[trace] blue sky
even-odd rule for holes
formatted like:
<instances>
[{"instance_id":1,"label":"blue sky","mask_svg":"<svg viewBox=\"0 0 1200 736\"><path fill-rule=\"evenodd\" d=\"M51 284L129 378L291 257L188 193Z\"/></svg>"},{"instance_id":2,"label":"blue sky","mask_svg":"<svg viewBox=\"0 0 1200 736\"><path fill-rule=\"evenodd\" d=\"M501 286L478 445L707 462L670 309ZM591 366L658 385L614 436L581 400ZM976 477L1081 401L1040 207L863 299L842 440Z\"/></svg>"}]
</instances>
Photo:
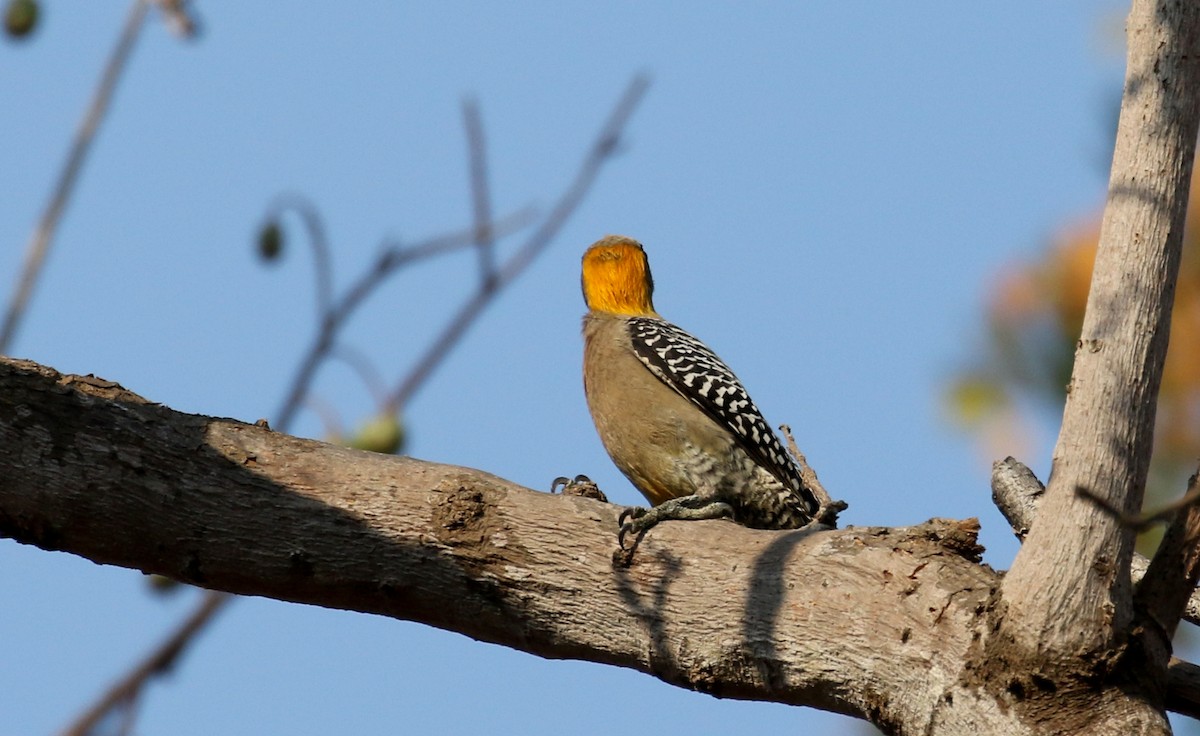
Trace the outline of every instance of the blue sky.
<instances>
[{"instance_id":1,"label":"blue sky","mask_svg":"<svg viewBox=\"0 0 1200 736\"><path fill-rule=\"evenodd\" d=\"M336 284L344 286L366 267L384 237L417 239L466 226L471 214L460 101L476 95L486 127L497 210L552 203L631 75L645 71L654 81L616 158L551 249L487 313L407 410L412 456L484 469L539 490L560 474L588 473L619 504L640 499L607 459L590 423L580 385L578 261L585 246L606 233L625 233L645 243L656 275L658 310L708 342L734 367L770 421L788 423L828 489L850 503L846 524L899 526L935 517L981 517L990 564L1006 567L1016 548L989 498L989 456L942 417L939 391L980 341L982 297L1000 267L1037 254L1057 227L1101 204L1122 63L1115 45L1125 5L1076 1L987 5L914 3L433 3L423 8L401 3L199 3L203 37L182 44L155 19L145 30L68 212L13 353L68 372L95 373L180 410L252 420L273 415L313 328L312 267L301 248L270 269L253 257L253 235L269 202L280 192L301 192L318 206L333 242ZM699 735L753 728L853 734L854 721L808 709L719 700L673 688L639 673L586 663L548 661L407 622L245 598L225 613L176 672L144 701L137 733L611 733L614 728ZM192 591L164 600L149 594L139 574L0 540L1 734L53 733L191 607ZM125 12L125 3L48 2L39 33L29 43L0 45L0 297L7 301L28 238ZM346 334L392 382L402 376L474 283L474 257L464 252L403 273L367 304ZM351 425L372 412L371 395L343 365L322 371L316 393ZM1051 427L1025 460L1045 474ZM321 423L309 412L293 430L321 437Z\"/></svg>"}]
</instances>

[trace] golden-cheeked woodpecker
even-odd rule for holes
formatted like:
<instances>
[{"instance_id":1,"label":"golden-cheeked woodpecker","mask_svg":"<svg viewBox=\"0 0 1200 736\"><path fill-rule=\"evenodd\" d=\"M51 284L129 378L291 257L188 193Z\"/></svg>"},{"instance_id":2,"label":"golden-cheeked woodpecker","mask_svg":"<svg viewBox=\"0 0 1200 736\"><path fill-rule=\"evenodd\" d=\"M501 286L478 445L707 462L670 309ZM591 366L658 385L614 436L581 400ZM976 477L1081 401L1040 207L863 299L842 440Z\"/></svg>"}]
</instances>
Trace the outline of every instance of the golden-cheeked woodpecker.
<instances>
[{"instance_id":1,"label":"golden-cheeked woodpecker","mask_svg":"<svg viewBox=\"0 0 1200 736\"><path fill-rule=\"evenodd\" d=\"M646 254L639 242L623 236L608 236L591 245L582 258L582 291L589 311L583 319L585 395L598 433L611 459L654 507L631 509L622 514L620 536L622 547L626 533L639 534L662 520L730 518L748 527L789 530L807 525L819 512L818 500L734 373L704 343L660 316L652 304L653 282Z\"/></svg>"}]
</instances>

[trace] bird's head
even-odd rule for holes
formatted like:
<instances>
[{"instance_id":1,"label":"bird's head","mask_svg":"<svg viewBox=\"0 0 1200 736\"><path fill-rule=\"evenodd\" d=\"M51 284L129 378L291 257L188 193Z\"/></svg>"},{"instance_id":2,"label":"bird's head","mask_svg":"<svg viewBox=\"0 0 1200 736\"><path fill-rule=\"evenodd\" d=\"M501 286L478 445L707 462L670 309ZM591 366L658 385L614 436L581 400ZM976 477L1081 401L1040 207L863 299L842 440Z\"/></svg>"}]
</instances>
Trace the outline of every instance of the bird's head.
<instances>
[{"instance_id":1,"label":"bird's head","mask_svg":"<svg viewBox=\"0 0 1200 736\"><path fill-rule=\"evenodd\" d=\"M629 316L656 316L652 301L653 281L647 257L641 244L625 236L611 235L598 240L587 249L582 260L582 288L584 298L589 310Z\"/></svg>"}]
</instances>

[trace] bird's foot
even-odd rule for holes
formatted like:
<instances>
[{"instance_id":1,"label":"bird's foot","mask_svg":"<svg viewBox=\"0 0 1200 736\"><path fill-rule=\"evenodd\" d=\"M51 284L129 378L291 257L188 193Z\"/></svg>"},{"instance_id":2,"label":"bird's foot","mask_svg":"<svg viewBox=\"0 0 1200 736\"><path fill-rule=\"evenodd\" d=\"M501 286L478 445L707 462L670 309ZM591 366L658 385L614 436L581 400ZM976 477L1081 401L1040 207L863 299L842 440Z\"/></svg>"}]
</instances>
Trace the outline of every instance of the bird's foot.
<instances>
[{"instance_id":1,"label":"bird's foot","mask_svg":"<svg viewBox=\"0 0 1200 736\"><path fill-rule=\"evenodd\" d=\"M673 520L702 520L733 517L733 508L728 504L706 496L690 495L672 499L648 509L643 507L627 507L621 513L618 519L618 542L621 550L626 550L625 541L627 535L631 533L635 534L635 541L629 551L633 550L644 533L662 521Z\"/></svg>"},{"instance_id":2,"label":"bird's foot","mask_svg":"<svg viewBox=\"0 0 1200 736\"><path fill-rule=\"evenodd\" d=\"M590 478L585 475L580 474L571 479L561 475L553 481L550 491L553 495L561 490L562 495L568 495L596 499L608 503L607 497Z\"/></svg>"}]
</instances>

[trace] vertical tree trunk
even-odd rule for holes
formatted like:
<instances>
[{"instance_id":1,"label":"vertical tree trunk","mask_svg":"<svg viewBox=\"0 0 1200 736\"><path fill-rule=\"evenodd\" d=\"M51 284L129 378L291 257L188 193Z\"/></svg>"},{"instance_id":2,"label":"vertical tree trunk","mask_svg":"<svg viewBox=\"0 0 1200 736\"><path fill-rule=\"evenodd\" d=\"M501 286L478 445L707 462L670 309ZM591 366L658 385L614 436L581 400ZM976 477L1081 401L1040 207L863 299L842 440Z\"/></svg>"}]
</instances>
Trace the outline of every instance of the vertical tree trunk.
<instances>
[{"instance_id":1,"label":"vertical tree trunk","mask_svg":"<svg viewBox=\"0 0 1200 736\"><path fill-rule=\"evenodd\" d=\"M1008 607L1005 630L1028 649L1070 657L1112 649L1133 620L1129 570L1134 534L1096 504L1078 496L1075 489L1084 488L1124 512L1136 513L1141 507L1152 443L1156 401L1166 352L1197 131L1200 67L1197 42L1200 4L1178 0L1136 0L1128 20L1128 67L1100 244L1051 475L1042 508L1005 581L1003 591Z\"/></svg>"}]
</instances>

